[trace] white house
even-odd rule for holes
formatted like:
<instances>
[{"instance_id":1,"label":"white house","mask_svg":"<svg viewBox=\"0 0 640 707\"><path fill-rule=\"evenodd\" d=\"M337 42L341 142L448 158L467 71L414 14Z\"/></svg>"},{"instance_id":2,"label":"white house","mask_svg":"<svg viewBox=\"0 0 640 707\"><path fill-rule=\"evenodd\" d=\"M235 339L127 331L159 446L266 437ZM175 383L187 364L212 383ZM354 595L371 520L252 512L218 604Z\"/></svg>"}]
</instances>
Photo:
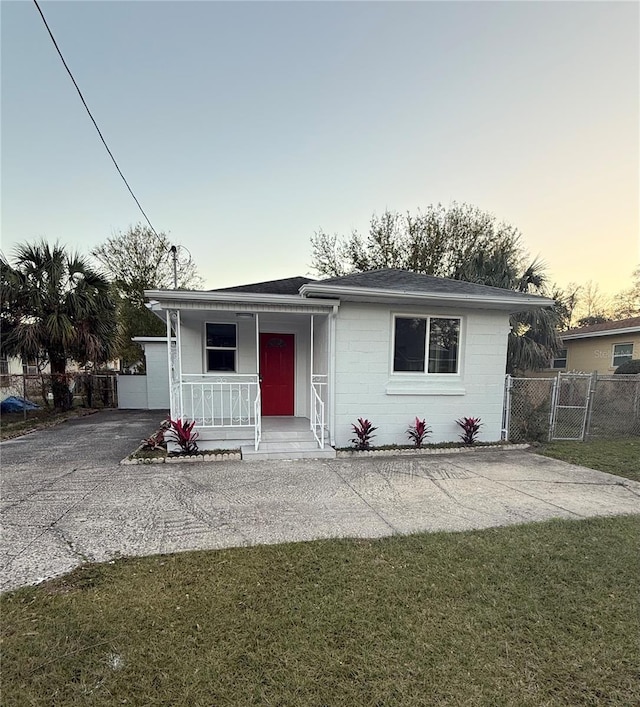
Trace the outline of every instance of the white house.
<instances>
[{"instance_id":1,"label":"white house","mask_svg":"<svg viewBox=\"0 0 640 707\"><path fill-rule=\"evenodd\" d=\"M353 436L351 425L359 418L367 418L378 428L373 444L408 444L406 429L418 415L433 429L429 442L456 441L459 430L454 420L464 416L483 418L481 440L500 440L509 313L553 305L552 299L399 270L385 269L317 281L300 277L208 291L162 290L145 291L151 310L167 322L170 411L172 418L195 419L201 447L242 446L245 458L257 454L287 457L333 455L335 447L348 447Z\"/></svg>"}]
</instances>

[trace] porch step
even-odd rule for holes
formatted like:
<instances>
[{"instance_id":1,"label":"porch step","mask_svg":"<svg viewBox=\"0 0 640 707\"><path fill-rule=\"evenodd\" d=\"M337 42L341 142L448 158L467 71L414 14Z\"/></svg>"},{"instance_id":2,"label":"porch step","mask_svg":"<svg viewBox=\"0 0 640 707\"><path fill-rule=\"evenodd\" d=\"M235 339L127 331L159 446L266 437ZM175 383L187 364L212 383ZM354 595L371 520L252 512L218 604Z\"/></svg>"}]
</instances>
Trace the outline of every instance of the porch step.
<instances>
[{"instance_id":1,"label":"porch step","mask_svg":"<svg viewBox=\"0 0 640 707\"><path fill-rule=\"evenodd\" d=\"M315 441L312 430L311 431L307 425L306 429L293 429L289 430L283 429L271 429L262 427L262 438L263 442L280 441L294 442Z\"/></svg>"},{"instance_id":2,"label":"porch step","mask_svg":"<svg viewBox=\"0 0 640 707\"><path fill-rule=\"evenodd\" d=\"M336 450L326 444L325 449L320 449L314 439L312 442L306 441L281 441L261 442L257 452L253 445L246 445L241 447L243 461L258 461L276 459L284 460L303 459L336 458Z\"/></svg>"}]
</instances>

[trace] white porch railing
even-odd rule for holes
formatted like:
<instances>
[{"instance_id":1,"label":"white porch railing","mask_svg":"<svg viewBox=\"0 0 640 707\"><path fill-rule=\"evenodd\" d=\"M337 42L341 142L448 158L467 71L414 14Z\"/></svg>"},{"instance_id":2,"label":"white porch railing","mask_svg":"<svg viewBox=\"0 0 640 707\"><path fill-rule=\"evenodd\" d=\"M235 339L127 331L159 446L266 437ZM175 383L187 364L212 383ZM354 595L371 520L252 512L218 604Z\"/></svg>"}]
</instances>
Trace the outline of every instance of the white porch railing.
<instances>
[{"instance_id":1,"label":"white porch railing","mask_svg":"<svg viewBox=\"0 0 640 707\"><path fill-rule=\"evenodd\" d=\"M325 440L325 405L322 393L326 391L327 377L328 376L313 374L310 388L311 392L311 403L310 426L314 436L320 448L324 450Z\"/></svg>"},{"instance_id":2,"label":"white porch railing","mask_svg":"<svg viewBox=\"0 0 640 707\"><path fill-rule=\"evenodd\" d=\"M196 422L196 426L202 428L243 427L253 427L260 425L260 406L256 404L260 394L259 382L257 374L183 374L181 380L182 416Z\"/></svg>"},{"instance_id":3,"label":"white porch railing","mask_svg":"<svg viewBox=\"0 0 640 707\"><path fill-rule=\"evenodd\" d=\"M259 445L261 441L261 390L259 386L258 387L257 394L254 403L254 412L255 426L254 431L255 451L258 451Z\"/></svg>"}]
</instances>

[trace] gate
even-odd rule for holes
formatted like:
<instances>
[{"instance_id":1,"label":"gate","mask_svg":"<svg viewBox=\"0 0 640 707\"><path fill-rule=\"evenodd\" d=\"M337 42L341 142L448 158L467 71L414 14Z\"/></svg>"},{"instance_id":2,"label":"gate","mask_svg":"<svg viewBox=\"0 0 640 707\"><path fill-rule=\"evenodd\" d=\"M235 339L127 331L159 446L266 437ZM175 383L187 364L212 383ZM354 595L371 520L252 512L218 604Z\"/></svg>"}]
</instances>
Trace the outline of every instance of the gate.
<instances>
[{"instance_id":1,"label":"gate","mask_svg":"<svg viewBox=\"0 0 640 707\"><path fill-rule=\"evenodd\" d=\"M586 433L586 429L592 392L592 381L594 377L590 374L568 373L559 373L554 387L551 408L552 413L549 438L553 440L584 440Z\"/></svg>"}]
</instances>

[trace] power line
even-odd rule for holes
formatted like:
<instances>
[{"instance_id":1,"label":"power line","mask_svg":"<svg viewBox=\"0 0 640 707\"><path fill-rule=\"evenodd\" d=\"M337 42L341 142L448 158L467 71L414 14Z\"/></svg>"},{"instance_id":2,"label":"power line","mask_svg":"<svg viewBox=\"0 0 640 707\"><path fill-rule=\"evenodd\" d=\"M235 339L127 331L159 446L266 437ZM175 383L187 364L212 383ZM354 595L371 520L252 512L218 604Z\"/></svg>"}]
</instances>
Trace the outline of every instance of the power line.
<instances>
[{"instance_id":1,"label":"power line","mask_svg":"<svg viewBox=\"0 0 640 707\"><path fill-rule=\"evenodd\" d=\"M131 195L155 236L159 238L158 234L151 223L148 217L134 193L117 163L99 128L71 71L64 58L37 0L33 0L57 52L68 74L71 79L82 102L103 144L115 167Z\"/></svg>"}]
</instances>

